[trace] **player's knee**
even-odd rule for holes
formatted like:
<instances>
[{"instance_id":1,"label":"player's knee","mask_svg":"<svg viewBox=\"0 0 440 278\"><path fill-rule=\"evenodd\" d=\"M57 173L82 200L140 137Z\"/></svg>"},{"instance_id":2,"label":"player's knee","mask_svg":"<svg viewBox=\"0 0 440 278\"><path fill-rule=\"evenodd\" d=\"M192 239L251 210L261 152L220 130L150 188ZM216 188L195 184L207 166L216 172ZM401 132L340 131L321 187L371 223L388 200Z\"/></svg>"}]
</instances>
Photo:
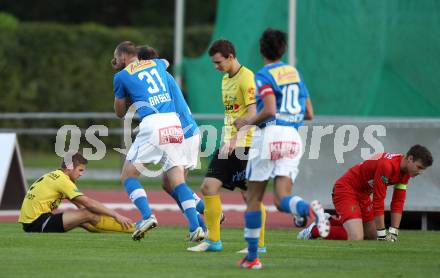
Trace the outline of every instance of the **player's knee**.
<instances>
[{"instance_id":1,"label":"player's knee","mask_svg":"<svg viewBox=\"0 0 440 278\"><path fill-rule=\"evenodd\" d=\"M200 189L203 195L206 196L217 195L218 193L216 186L206 181L205 180L202 184Z\"/></svg>"},{"instance_id":2,"label":"player's knee","mask_svg":"<svg viewBox=\"0 0 440 278\"><path fill-rule=\"evenodd\" d=\"M363 240L364 238L364 237L363 233L353 232L349 232L348 235L348 240Z\"/></svg>"}]
</instances>

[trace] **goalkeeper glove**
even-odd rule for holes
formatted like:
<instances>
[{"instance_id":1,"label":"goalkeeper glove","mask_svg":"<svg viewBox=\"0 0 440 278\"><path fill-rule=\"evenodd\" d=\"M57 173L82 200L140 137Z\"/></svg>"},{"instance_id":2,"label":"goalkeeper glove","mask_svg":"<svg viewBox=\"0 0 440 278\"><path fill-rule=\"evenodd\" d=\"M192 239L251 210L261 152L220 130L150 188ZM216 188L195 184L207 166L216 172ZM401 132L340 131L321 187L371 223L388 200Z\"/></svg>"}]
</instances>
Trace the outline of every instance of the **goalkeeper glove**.
<instances>
[{"instance_id":1,"label":"goalkeeper glove","mask_svg":"<svg viewBox=\"0 0 440 278\"><path fill-rule=\"evenodd\" d=\"M397 241L399 230L398 228L390 227L389 227L388 231L388 235L386 236L386 240L392 242L393 242Z\"/></svg>"},{"instance_id":2,"label":"goalkeeper glove","mask_svg":"<svg viewBox=\"0 0 440 278\"><path fill-rule=\"evenodd\" d=\"M381 230L377 230L377 240L382 241L386 241L387 239L387 233L386 229L379 229Z\"/></svg>"}]
</instances>

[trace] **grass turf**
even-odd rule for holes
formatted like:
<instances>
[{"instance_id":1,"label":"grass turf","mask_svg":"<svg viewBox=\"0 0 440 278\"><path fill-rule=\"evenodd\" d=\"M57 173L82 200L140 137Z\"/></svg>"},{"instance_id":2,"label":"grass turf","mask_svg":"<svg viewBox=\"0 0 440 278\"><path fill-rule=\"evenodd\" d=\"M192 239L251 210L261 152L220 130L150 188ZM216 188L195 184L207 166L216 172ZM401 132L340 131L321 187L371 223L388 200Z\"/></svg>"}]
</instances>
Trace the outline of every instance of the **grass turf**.
<instances>
[{"instance_id":1,"label":"grass turf","mask_svg":"<svg viewBox=\"0 0 440 278\"><path fill-rule=\"evenodd\" d=\"M358 242L334 241L299 241L295 239L296 233L288 230L268 230L266 237L268 253L262 255L263 269L259 271L238 269L235 264L243 255L234 253L245 246L241 229L223 229L222 236L224 251L219 253L191 253L185 250L190 244L184 241L186 230L182 228L160 227L153 231L141 243L133 242L128 234L91 234L79 229L63 234L25 234L17 224L0 224L0 277L180 277L339 277L437 277L440 270L440 232L402 231L398 242L394 243L370 241Z\"/></svg>"}]
</instances>

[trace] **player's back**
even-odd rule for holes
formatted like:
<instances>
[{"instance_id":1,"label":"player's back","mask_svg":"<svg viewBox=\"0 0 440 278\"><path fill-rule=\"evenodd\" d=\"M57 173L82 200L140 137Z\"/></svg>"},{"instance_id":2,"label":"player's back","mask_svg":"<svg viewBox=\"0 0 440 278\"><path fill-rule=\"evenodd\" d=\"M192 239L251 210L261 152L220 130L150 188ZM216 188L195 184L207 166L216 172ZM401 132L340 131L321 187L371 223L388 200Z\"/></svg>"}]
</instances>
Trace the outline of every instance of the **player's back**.
<instances>
[{"instance_id":1,"label":"player's back","mask_svg":"<svg viewBox=\"0 0 440 278\"><path fill-rule=\"evenodd\" d=\"M167 80L169 89L171 96L174 102L175 108L184 131L184 138L188 138L199 132L198 131L198 128L196 123L192 116L192 114L186 101L183 96L183 94L179 87L175 81L172 75L167 72Z\"/></svg>"},{"instance_id":2,"label":"player's back","mask_svg":"<svg viewBox=\"0 0 440 278\"><path fill-rule=\"evenodd\" d=\"M255 78L258 91L257 98L257 112L261 111L263 107L263 101L261 96L265 89L270 87L272 90L276 99L276 115L264 121L260 126L264 126L270 122L285 126L292 126L297 128L303 124L304 116L306 109L306 101L309 95L308 91L297 69L283 62L279 62L266 65L256 73Z\"/></svg>"},{"instance_id":3,"label":"player's back","mask_svg":"<svg viewBox=\"0 0 440 278\"><path fill-rule=\"evenodd\" d=\"M152 60L145 60L133 62L115 75L114 80L114 89L115 97L120 98L128 97L132 103L136 104L137 112L141 118L141 119L151 114L158 113L164 113L175 112L175 107L168 88L166 67L163 61L159 59Z\"/></svg>"},{"instance_id":4,"label":"player's back","mask_svg":"<svg viewBox=\"0 0 440 278\"><path fill-rule=\"evenodd\" d=\"M403 182L407 182L410 177L406 174L401 175L400 168L400 163L404 156L403 154L385 153L380 153L352 167L342 176L340 180L349 179L355 188L371 191L374 184L374 179L378 169L380 169L380 177L385 185L391 185Z\"/></svg>"}]
</instances>

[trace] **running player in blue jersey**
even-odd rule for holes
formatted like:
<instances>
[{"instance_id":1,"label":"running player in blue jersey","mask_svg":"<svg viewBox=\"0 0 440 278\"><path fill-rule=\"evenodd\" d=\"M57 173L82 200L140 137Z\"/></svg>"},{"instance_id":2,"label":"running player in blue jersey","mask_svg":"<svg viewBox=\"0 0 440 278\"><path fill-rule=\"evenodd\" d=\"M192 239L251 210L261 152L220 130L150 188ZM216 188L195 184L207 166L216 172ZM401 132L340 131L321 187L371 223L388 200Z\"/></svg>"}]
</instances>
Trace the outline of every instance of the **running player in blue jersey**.
<instances>
[{"instance_id":1,"label":"running player in blue jersey","mask_svg":"<svg viewBox=\"0 0 440 278\"><path fill-rule=\"evenodd\" d=\"M124 117L127 111L127 103L132 102L141 120L139 127L139 132L129 150L122 171L121 180L130 198L142 214L142 220L137 224L137 228L132 237L134 241L143 238L145 232L157 226L157 221L150 208L148 202L147 195L138 178L143 170L143 165L150 163L157 164L161 163L171 186L175 191L189 224L189 239L196 242L202 240L205 235L198 221L194 197L185 182L184 167L189 164L185 156L183 129L176 113L175 103L168 86L166 69L168 64L165 60L157 59L142 61L138 60L136 47L132 42L126 41L121 43L116 47L112 64L115 69L121 69L114 77L114 92L115 96L114 105L115 112L118 117Z\"/></svg>"},{"instance_id":2,"label":"running player in blue jersey","mask_svg":"<svg viewBox=\"0 0 440 278\"><path fill-rule=\"evenodd\" d=\"M255 76L257 91L256 95L257 113L254 117L247 120L240 119L235 122L238 129L246 125L255 125L259 128L254 133L246 171L246 177L248 181L248 189L246 197L247 209L244 216L245 224L244 235L248 245L248 255L238 263L240 268L259 269L263 266L258 257L258 244L261 226L261 204L267 183L270 179L274 179L274 202L279 211L292 214L301 218L316 218L317 224L320 234L327 236L329 229L329 222L325 217L323 208L318 200L308 203L298 196L292 195L292 185L298 173L298 167L302 154L302 140L296 128L302 125L304 119L312 119L313 115L312 105L306 88L296 68L279 61L286 50L286 34L280 31L269 28L265 30L260 39L260 52L263 56L264 66Z\"/></svg>"},{"instance_id":3,"label":"running player in blue jersey","mask_svg":"<svg viewBox=\"0 0 440 278\"><path fill-rule=\"evenodd\" d=\"M176 111L178 114L184 134L185 154L189 162L185 169L185 177L187 176L188 170L192 170L196 168L198 164L198 157L200 141L200 135L198 127L187 104L179 87L175 81L172 75L167 72L167 80L171 95L174 100ZM156 50L149 46L137 46L138 60L146 60L157 59L159 56ZM198 218L200 226L206 231L206 227L204 221L200 215L203 214L204 208L204 203L197 194L193 192L193 196L196 202L196 209L198 213ZM163 175L163 180L162 187L176 202L181 210L183 211L182 207L175 192L171 186L166 175Z\"/></svg>"}]
</instances>

